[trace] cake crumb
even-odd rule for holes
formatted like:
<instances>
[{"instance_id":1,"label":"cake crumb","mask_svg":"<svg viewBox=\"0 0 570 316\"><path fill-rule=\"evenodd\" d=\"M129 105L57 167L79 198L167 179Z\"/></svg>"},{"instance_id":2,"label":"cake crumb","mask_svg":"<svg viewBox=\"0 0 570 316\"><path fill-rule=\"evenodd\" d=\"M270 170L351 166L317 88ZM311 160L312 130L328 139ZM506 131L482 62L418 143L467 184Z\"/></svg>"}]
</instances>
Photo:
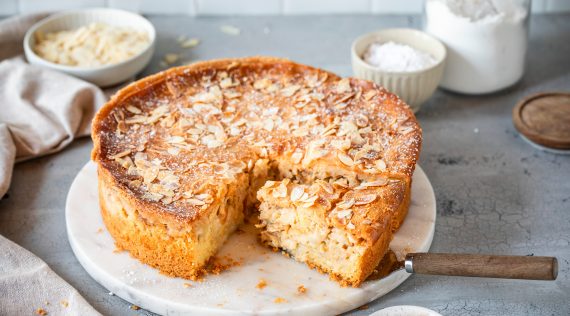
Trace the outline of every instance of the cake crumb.
<instances>
[{"instance_id":1,"label":"cake crumb","mask_svg":"<svg viewBox=\"0 0 570 316\"><path fill-rule=\"evenodd\" d=\"M370 307L367 305L363 305L357 308L359 310L366 310Z\"/></svg>"},{"instance_id":2,"label":"cake crumb","mask_svg":"<svg viewBox=\"0 0 570 316\"><path fill-rule=\"evenodd\" d=\"M303 285L302 284L298 286L297 291L300 294L302 294L306 293L307 289L303 286L305 285Z\"/></svg>"},{"instance_id":3,"label":"cake crumb","mask_svg":"<svg viewBox=\"0 0 570 316\"><path fill-rule=\"evenodd\" d=\"M98 233L102 233L104 231L103 228L99 228L96 232Z\"/></svg>"},{"instance_id":4,"label":"cake crumb","mask_svg":"<svg viewBox=\"0 0 570 316\"><path fill-rule=\"evenodd\" d=\"M173 53L169 53L164 55L163 60L167 65L171 65L175 63L179 60L180 56L180 55Z\"/></svg>"},{"instance_id":5,"label":"cake crumb","mask_svg":"<svg viewBox=\"0 0 570 316\"><path fill-rule=\"evenodd\" d=\"M192 287L192 284L185 282L187 283L185 283L182 285L186 288Z\"/></svg>"},{"instance_id":6,"label":"cake crumb","mask_svg":"<svg viewBox=\"0 0 570 316\"><path fill-rule=\"evenodd\" d=\"M180 46L183 48L192 48L198 46L200 42L200 40L196 38L190 38L192 39L184 40L181 43L180 41Z\"/></svg>"},{"instance_id":7,"label":"cake crumb","mask_svg":"<svg viewBox=\"0 0 570 316\"><path fill-rule=\"evenodd\" d=\"M256 288L261 289L265 288L267 285L267 283L265 279L260 279L257 285L256 284Z\"/></svg>"},{"instance_id":8,"label":"cake crumb","mask_svg":"<svg viewBox=\"0 0 570 316\"><path fill-rule=\"evenodd\" d=\"M139 306L135 305L131 305L130 308L132 310L138 310L141 308Z\"/></svg>"},{"instance_id":9,"label":"cake crumb","mask_svg":"<svg viewBox=\"0 0 570 316\"><path fill-rule=\"evenodd\" d=\"M43 316L48 315L48 312L46 311L42 308L37 308L35 312L37 315L41 315Z\"/></svg>"},{"instance_id":10,"label":"cake crumb","mask_svg":"<svg viewBox=\"0 0 570 316\"><path fill-rule=\"evenodd\" d=\"M60 304L65 308L67 308L69 306L69 302L67 300L64 300L60 301Z\"/></svg>"},{"instance_id":11,"label":"cake crumb","mask_svg":"<svg viewBox=\"0 0 570 316\"><path fill-rule=\"evenodd\" d=\"M274 303L278 304L282 303L286 303L287 301L287 300L281 297L277 297L276 299L275 297Z\"/></svg>"},{"instance_id":12,"label":"cake crumb","mask_svg":"<svg viewBox=\"0 0 570 316\"><path fill-rule=\"evenodd\" d=\"M50 305L50 302L48 301L43 302L47 305Z\"/></svg>"},{"instance_id":13,"label":"cake crumb","mask_svg":"<svg viewBox=\"0 0 570 316\"><path fill-rule=\"evenodd\" d=\"M225 257L215 257L211 260L206 269L205 273L208 274L218 275L227 270L228 270L233 267L242 265L241 264L241 262L234 259L228 256L223 256Z\"/></svg>"},{"instance_id":14,"label":"cake crumb","mask_svg":"<svg viewBox=\"0 0 570 316\"><path fill-rule=\"evenodd\" d=\"M230 25L223 25L220 27L220 31L226 34L234 36L240 35L241 31L240 29L234 26Z\"/></svg>"}]
</instances>

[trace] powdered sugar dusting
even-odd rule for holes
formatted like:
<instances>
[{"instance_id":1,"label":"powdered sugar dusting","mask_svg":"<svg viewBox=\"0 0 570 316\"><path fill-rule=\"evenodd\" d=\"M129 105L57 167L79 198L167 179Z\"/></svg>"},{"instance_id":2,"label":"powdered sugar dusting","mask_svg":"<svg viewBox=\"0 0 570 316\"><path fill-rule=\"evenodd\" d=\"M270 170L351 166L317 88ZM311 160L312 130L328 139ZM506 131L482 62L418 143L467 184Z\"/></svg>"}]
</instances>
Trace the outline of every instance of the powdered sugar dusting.
<instances>
[{"instance_id":1,"label":"powdered sugar dusting","mask_svg":"<svg viewBox=\"0 0 570 316\"><path fill-rule=\"evenodd\" d=\"M376 67L380 70L394 72L412 72L428 68L436 63L434 57L427 53L416 49L410 46L389 41L385 43L372 43L367 49L364 55L364 60L369 64Z\"/></svg>"}]
</instances>

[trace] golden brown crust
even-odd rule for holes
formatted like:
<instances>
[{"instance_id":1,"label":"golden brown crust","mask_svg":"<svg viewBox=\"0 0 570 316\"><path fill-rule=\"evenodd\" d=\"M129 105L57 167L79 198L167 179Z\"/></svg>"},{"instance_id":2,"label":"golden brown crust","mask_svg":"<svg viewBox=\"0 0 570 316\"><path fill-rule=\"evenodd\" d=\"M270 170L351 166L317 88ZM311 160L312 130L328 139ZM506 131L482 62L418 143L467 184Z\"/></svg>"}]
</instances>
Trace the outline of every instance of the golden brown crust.
<instances>
[{"instance_id":1,"label":"golden brown crust","mask_svg":"<svg viewBox=\"0 0 570 316\"><path fill-rule=\"evenodd\" d=\"M211 218L221 221L221 231L231 230L243 219L236 217L226 222L223 211L230 189L238 183L252 183L271 176L272 172L297 178L323 178L332 176L346 178L352 186L384 179L396 180L379 193L381 203L362 206L352 224L359 227L353 234L374 246L363 258L366 268L382 255L391 237L381 233L384 229L359 228L368 220L377 226L388 217L394 220L387 227L399 226L407 209L402 208L404 197L409 195L409 186L421 145L421 130L411 110L393 94L369 82L352 78L343 79L331 73L278 58L253 57L249 58L214 60L171 69L138 81L120 90L97 114L93 122L92 136L94 143L92 158L98 164L100 185L113 189L140 217L124 219L110 216L102 202L102 211L106 224L118 245L130 251L136 257L168 274L192 278L197 271L188 264L201 265L192 255L194 240L180 249L169 248L185 238L190 225L203 225ZM124 231L120 228L126 225L143 225L144 229ZM350 283L359 284L369 269L363 268L363 275ZM257 169L259 161L266 161L261 173ZM145 235L147 229L156 230L150 235ZM180 258L175 255L187 251Z\"/></svg>"}]
</instances>

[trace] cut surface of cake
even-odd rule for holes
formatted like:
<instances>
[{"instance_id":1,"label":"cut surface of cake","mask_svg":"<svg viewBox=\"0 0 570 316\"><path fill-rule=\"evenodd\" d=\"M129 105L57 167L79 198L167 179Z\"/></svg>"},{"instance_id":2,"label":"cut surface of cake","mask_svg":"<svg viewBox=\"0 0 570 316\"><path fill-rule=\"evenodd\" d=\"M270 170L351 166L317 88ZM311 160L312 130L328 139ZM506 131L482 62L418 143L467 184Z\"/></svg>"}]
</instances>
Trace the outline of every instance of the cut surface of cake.
<instances>
[{"instance_id":1,"label":"cut surface of cake","mask_svg":"<svg viewBox=\"0 0 570 316\"><path fill-rule=\"evenodd\" d=\"M282 59L265 57L208 61L171 69L138 81L119 91L97 114L93 123L94 147L91 158L98 163L99 196L103 220L118 247L129 251L131 255L169 275L192 279L198 277L209 260L243 221L248 212L258 217L262 241L271 246L285 250L297 260L328 274L343 285L359 286L372 272L387 250L394 231L404 219L409 204L411 179L421 146L421 130L413 114L405 104L394 95L373 83L352 78L341 78L331 73Z\"/></svg>"},{"instance_id":2,"label":"cut surface of cake","mask_svg":"<svg viewBox=\"0 0 570 316\"><path fill-rule=\"evenodd\" d=\"M317 180L311 185L291 183L288 178L279 182L269 181L258 191L258 197L261 202L260 215L261 239L269 245L284 250L298 260L329 274L334 279L345 285L358 285L368 277L378 263L377 258L382 258L392 238L392 232L398 223L391 221L408 207L409 196L406 183L398 179L364 182L351 190L342 180L330 181Z\"/></svg>"}]
</instances>

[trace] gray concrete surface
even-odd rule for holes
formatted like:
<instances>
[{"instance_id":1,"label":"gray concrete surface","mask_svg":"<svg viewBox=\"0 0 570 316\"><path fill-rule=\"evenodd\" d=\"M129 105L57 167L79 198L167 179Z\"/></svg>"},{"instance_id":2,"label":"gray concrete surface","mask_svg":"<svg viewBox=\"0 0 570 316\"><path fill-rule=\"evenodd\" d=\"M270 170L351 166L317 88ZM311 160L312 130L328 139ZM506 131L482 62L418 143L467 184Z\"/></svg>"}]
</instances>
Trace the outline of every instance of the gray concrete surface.
<instances>
[{"instance_id":1,"label":"gray concrete surface","mask_svg":"<svg viewBox=\"0 0 570 316\"><path fill-rule=\"evenodd\" d=\"M355 315L367 315L386 306L407 304L428 307L446 315L570 315L570 281L570 156L555 155L536 150L519 137L511 122L511 111L516 102L524 96L539 91L570 90L570 15L532 16L527 72L521 82L502 92L481 96L466 96L438 90L417 115L423 127L425 140L420 163L432 182L438 200L438 215L432 252L467 252L528 255L526 254L558 256L560 267L558 279L554 282L420 276L413 276L391 293L368 305L368 309L350 312ZM346 76L351 74L349 47L352 40L360 34L380 28L395 27L420 27L421 19L417 16L306 16L302 17L209 18L167 17L149 17L159 31L157 53L144 75L160 70L159 61L163 54L180 51L175 39L182 34L203 40L197 48L185 51L184 61L224 57L254 55L271 55L288 57L296 61L324 68ZM64 220L65 196L75 175L87 161L92 144L89 139L80 139L61 153L17 165L9 195L0 201L0 233L38 255L71 284L100 312L107 315L146 315L151 313L130 310L128 303L109 293L86 274L75 258L67 241ZM219 31L219 27L225 23L241 28L241 35L232 37Z\"/></svg>"}]
</instances>

